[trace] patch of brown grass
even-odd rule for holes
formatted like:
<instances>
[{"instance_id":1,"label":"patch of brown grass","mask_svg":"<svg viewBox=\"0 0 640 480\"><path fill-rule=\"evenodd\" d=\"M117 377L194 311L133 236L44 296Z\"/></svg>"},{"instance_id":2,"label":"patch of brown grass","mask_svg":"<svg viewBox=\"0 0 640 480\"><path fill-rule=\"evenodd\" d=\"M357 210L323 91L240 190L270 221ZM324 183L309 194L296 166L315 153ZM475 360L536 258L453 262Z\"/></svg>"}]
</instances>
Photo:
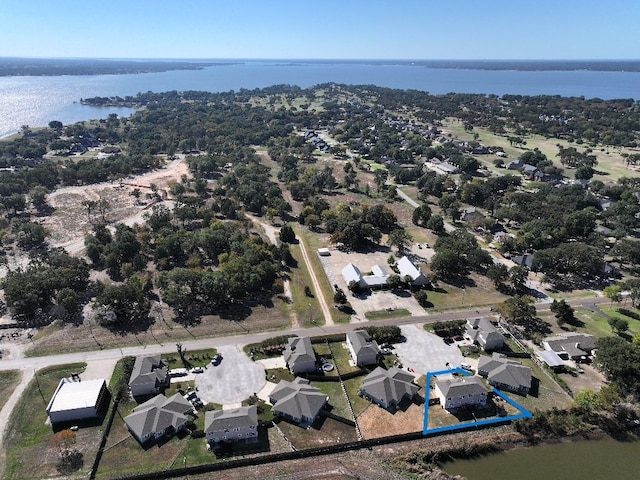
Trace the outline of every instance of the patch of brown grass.
<instances>
[{"instance_id":1,"label":"patch of brown grass","mask_svg":"<svg viewBox=\"0 0 640 480\"><path fill-rule=\"evenodd\" d=\"M423 430L424 412L423 398L418 395L412 403L406 402L407 406L401 405L404 409L400 409L392 413L372 403L363 413L358 416L358 424L365 439L378 438L395 435L417 432Z\"/></svg>"}]
</instances>

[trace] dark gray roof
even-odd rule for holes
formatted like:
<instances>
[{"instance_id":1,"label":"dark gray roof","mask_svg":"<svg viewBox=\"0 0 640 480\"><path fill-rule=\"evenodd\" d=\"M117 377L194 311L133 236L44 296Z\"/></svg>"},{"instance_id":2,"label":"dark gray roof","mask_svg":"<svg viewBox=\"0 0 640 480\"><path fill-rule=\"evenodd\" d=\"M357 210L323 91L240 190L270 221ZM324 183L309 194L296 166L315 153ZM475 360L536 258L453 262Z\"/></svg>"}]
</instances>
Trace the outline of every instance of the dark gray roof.
<instances>
[{"instance_id":1,"label":"dark gray roof","mask_svg":"<svg viewBox=\"0 0 640 480\"><path fill-rule=\"evenodd\" d=\"M159 382L160 383L164 382L168 373L168 368L162 363L160 355L152 355L154 356L138 357L136 358L130 379L129 385L139 385Z\"/></svg>"},{"instance_id":2,"label":"dark gray roof","mask_svg":"<svg viewBox=\"0 0 640 480\"><path fill-rule=\"evenodd\" d=\"M353 347L354 351L356 355L370 353L376 356L379 352L379 348L377 343L370 338L369 334L365 331L361 330L351 332L347 333L347 337Z\"/></svg>"},{"instance_id":3,"label":"dark gray roof","mask_svg":"<svg viewBox=\"0 0 640 480\"><path fill-rule=\"evenodd\" d=\"M293 337L288 339L288 344L283 353L284 358L287 364L291 367L300 361L306 362L307 361L315 361L316 356L312 346L310 338L306 337Z\"/></svg>"},{"instance_id":4,"label":"dark gray roof","mask_svg":"<svg viewBox=\"0 0 640 480\"><path fill-rule=\"evenodd\" d=\"M444 396L449 398L454 397L458 397L474 395L485 393L489 392L488 391L482 382L476 377L466 377L459 380L446 380L438 381L438 385Z\"/></svg>"},{"instance_id":5,"label":"dark gray roof","mask_svg":"<svg viewBox=\"0 0 640 480\"><path fill-rule=\"evenodd\" d=\"M531 368L521 365L519 362L511 360L502 355L494 353L492 357L483 356L479 359L478 366L478 372L486 376L490 383L494 384L498 383L503 385L507 385L514 389L531 388L532 373Z\"/></svg>"},{"instance_id":6,"label":"dark gray roof","mask_svg":"<svg viewBox=\"0 0 640 480\"><path fill-rule=\"evenodd\" d=\"M329 398L317 388L309 385L309 381L298 377L292 382L281 380L271 393L269 397L270 401L274 406L274 411L296 418L316 418L320 411L324 406Z\"/></svg>"},{"instance_id":7,"label":"dark gray roof","mask_svg":"<svg viewBox=\"0 0 640 480\"><path fill-rule=\"evenodd\" d=\"M163 431L170 426L176 428L188 420L185 414L193 409L192 405L179 394L177 393L168 398L160 394L134 408L132 413L123 419L129 428L140 440L148 435Z\"/></svg>"},{"instance_id":8,"label":"dark gray roof","mask_svg":"<svg viewBox=\"0 0 640 480\"><path fill-rule=\"evenodd\" d=\"M413 383L414 377L411 375L395 367L388 370L378 366L374 371L369 374L364 380L361 388L363 392L374 398L379 400L386 404L398 403L406 396L411 398L418 392L419 387Z\"/></svg>"},{"instance_id":9,"label":"dark gray roof","mask_svg":"<svg viewBox=\"0 0 640 480\"><path fill-rule=\"evenodd\" d=\"M587 355L589 355L596 345L596 338L590 335L570 332L545 339L544 341L549 347L549 349L557 353L564 352L568 353L572 357Z\"/></svg>"},{"instance_id":10,"label":"dark gray roof","mask_svg":"<svg viewBox=\"0 0 640 480\"><path fill-rule=\"evenodd\" d=\"M205 432L218 431L237 428L254 427L258 425L257 408L256 404L251 406L241 407L232 409L224 410L206 411L204 427Z\"/></svg>"},{"instance_id":11,"label":"dark gray roof","mask_svg":"<svg viewBox=\"0 0 640 480\"><path fill-rule=\"evenodd\" d=\"M487 318L481 317L483 318L467 319L466 332L474 342L478 341L481 336L484 343L492 344L495 339L505 339L502 335Z\"/></svg>"}]
</instances>

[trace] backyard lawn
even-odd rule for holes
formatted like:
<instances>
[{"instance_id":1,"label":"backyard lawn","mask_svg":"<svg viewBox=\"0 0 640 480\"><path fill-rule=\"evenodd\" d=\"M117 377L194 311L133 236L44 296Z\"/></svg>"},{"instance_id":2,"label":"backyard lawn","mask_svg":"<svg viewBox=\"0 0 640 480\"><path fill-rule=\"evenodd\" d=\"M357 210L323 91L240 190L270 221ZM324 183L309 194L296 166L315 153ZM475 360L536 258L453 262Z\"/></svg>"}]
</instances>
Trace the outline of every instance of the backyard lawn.
<instances>
[{"instance_id":1,"label":"backyard lawn","mask_svg":"<svg viewBox=\"0 0 640 480\"><path fill-rule=\"evenodd\" d=\"M326 417L321 417L308 430L299 426L285 421L279 421L278 425L286 437L294 446L297 450L301 450L329 445L334 445L340 443L352 442L357 440L357 436L355 428Z\"/></svg>"}]
</instances>

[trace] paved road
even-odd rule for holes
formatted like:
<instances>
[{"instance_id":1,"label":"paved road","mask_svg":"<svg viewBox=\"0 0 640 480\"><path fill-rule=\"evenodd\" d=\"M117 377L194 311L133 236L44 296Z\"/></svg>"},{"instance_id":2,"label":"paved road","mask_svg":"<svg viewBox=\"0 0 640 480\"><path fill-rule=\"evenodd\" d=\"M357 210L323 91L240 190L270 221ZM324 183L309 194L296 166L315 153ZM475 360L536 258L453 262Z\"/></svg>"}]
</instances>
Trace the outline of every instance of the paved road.
<instances>
[{"instance_id":1,"label":"paved road","mask_svg":"<svg viewBox=\"0 0 640 480\"><path fill-rule=\"evenodd\" d=\"M137 346L82 352L68 353L39 357L0 360L0 370L16 370L31 371L54 365L95 360L117 359L125 356L148 355L174 352L177 348L172 344L153 344L151 345ZM231 345L244 345L257 342L279 335L315 336L336 333L345 333L362 327L363 323L354 323L320 327L289 329L276 332L267 332L185 341L181 343L188 349L193 350ZM403 317L375 321L375 326L403 325L464 319L481 315L492 315L490 308L479 308L481 309L451 311L421 316ZM611 302L607 297L597 297L594 298L570 300L566 302L573 306L583 306L590 309L593 305ZM538 311L544 311L549 310L550 304L537 304Z\"/></svg>"},{"instance_id":2,"label":"paved road","mask_svg":"<svg viewBox=\"0 0 640 480\"><path fill-rule=\"evenodd\" d=\"M149 355L174 352L176 348L173 344L155 345L150 345L91 351L70 353L39 357L8 359L0 360L0 371L7 370L18 370L22 372L22 378L20 384L15 390L9 400L0 413L0 452L2 449L2 442L10 414L19 398L36 371L49 366L80 362L85 362L118 359L125 356ZM308 328L294 328L282 331L193 340L182 342L184 347L192 351L211 347L222 348L231 346L235 348L252 343L256 343L276 335L316 336L335 333L344 333L362 327L363 323L347 324ZM475 310L453 311L421 316L405 317L375 321L375 326L404 325L466 319L472 317L492 314L489 308L482 308ZM599 304L611 302L607 297L571 300L566 302L573 306L582 306L586 308L593 308ZM549 310L550 304L536 304L539 311Z\"/></svg>"}]
</instances>

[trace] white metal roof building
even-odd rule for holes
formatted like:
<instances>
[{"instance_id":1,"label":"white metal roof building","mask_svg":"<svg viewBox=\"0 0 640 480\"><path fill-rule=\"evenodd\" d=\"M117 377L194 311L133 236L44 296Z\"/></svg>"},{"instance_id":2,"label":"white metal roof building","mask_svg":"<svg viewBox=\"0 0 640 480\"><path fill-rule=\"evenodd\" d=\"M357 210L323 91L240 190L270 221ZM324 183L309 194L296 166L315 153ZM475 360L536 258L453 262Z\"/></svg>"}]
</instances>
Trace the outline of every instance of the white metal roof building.
<instances>
[{"instance_id":1,"label":"white metal roof building","mask_svg":"<svg viewBox=\"0 0 640 480\"><path fill-rule=\"evenodd\" d=\"M75 382L63 378L60 382L52 398L47 407L47 412L52 423L67 422L88 419L97 417L104 400L107 396L107 389L105 379L99 379Z\"/></svg>"}]
</instances>

